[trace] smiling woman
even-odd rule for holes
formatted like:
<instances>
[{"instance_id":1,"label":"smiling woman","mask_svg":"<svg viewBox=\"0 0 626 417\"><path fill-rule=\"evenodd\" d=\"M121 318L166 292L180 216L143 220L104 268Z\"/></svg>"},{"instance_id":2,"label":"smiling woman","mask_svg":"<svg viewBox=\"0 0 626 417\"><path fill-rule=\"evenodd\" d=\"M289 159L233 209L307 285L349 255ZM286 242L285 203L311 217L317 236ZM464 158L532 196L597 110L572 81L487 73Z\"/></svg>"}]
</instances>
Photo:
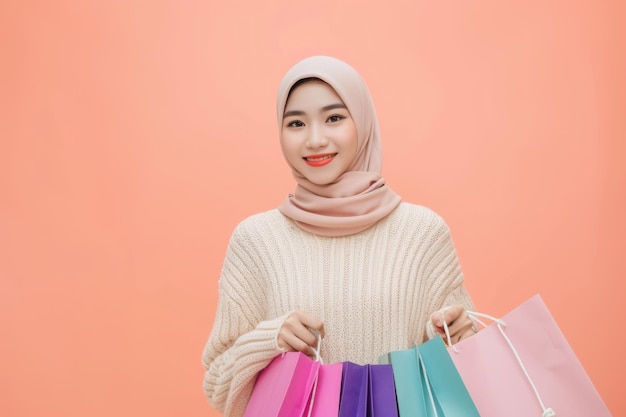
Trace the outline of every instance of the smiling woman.
<instances>
[{"instance_id":1,"label":"smiling woman","mask_svg":"<svg viewBox=\"0 0 626 417\"><path fill-rule=\"evenodd\" d=\"M291 89L285 108L281 132L281 145L284 156L291 167L315 184L323 185L335 182L340 175L346 172L355 159L357 148L357 131L351 115L342 100L329 85L320 80L310 80Z\"/></svg>"},{"instance_id":2,"label":"smiling woman","mask_svg":"<svg viewBox=\"0 0 626 417\"><path fill-rule=\"evenodd\" d=\"M315 3L275 0L257 2L225 1L61 1L0 1L0 329L0 414L9 417L107 417L114 415L217 417L223 414L208 407L198 381L203 369L197 358L215 320L220 272L225 296L241 291L249 298L235 298L244 308L273 297L274 285L255 293L259 271L250 263L249 286L232 288L233 255L224 263L225 248L236 224L251 214L278 206L296 185L281 153L275 115L276 87L285 71L306 55L329 54L347 60L368 81L384 136L384 182L405 199L434 208L450 224L468 289L478 310L500 315L539 291L615 417L626 416L626 402L617 376L626 374L626 359L614 349L625 339L620 326L626 282L626 198L626 47L625 2L620 0L572 1L399 0L392 2L323 0ZM357 298L340 301L342 285L348 290L353 281L338 282L342 270L359 276L371 260L355 265L345 240L330 239L350 257L325 261L315 245L289 277L290 281L309 279L317 262L333 266L322 271L330 297L324 300L325 346L342 325L331 305L360 309ZM361 138L366 106L346 96L346 82L326 79L347 106ZM271 246L266 246L257 265L280 264ZM219 338L230 352L243 326L232 325L233 334ZM299 244L300 226L290 220L289 251ZM280 228L259 228L266 236L286 236ZM345 229L357 229L344 223L367 214L356 212L339 222ZM221 385L225 393L238 391L238 381ZM353 240L370 238L368 231L354 234ZM371 239L372 248L385 249L380 240ZM294 202L306 205L300 189ZM293 291L310 291L300 283ZM235 245L233 254L248 254ZM322 76L309 71L296 76Z\"/></svg>"},{"instance_id":3,"label":"smiling woman","mask_svg":"<svg viewBox=\"0 0 626 417\"><path fill-rule=\"evenodd\" d=\"M373 364L382 353L407 348L442 333L442 323L433 321L432 313L446 307L445 315L455 342L476 333L465 309L472 307L472 302L463 285L463 277L448 228L442 218L428 208L404 202L387 184L381 173L381 145L377 119L368 89L359 74L346 63L330 57L316 56L297 63L284 77L279 90L277 105L281 147L298 185L279 208L249 217L239 224L232 235L220 279L219 296L215 323L204 352L205 392L212 405L229 417L242 416L250 396L256 376L279 352L298 351L311 354L319 333L324 339L320 356L328 363L348 361Z\"/></svg>"}]
</instances>

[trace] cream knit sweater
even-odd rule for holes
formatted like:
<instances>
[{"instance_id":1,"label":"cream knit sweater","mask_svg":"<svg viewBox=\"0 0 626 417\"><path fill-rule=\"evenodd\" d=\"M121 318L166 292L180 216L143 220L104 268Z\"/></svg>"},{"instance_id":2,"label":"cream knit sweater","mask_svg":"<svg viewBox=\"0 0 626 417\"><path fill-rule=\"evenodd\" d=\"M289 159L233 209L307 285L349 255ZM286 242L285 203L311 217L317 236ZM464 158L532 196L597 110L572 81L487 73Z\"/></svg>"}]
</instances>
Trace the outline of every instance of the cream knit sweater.
<instances>
[{"instance_id":1,"label":"cream knit sweater","mask_svg":"<svg viewBox=\"0 0 626 417\"><path fill-rule=\"evenodd\" d=\"M392 350L404 349L435 335L428 317L445 305L462 304L471 310L473 304L463 286L463 277L447 225L436 213L424 207L402 202L391 214L367 230L346 237L322 237L305 232L276 209L249 217L237 226L230 240L219 284L219 297L215 322L203 355L205 370L204 391L212 406L228 417L238 417L242 415L253 387L256 375L280 352L276 344L277 333L290 312L299 308L324 321L326 335L323 341L321 354L325 363L348 361L359 363L376 363L379 356Z\"/></svg>"}]
</instances>

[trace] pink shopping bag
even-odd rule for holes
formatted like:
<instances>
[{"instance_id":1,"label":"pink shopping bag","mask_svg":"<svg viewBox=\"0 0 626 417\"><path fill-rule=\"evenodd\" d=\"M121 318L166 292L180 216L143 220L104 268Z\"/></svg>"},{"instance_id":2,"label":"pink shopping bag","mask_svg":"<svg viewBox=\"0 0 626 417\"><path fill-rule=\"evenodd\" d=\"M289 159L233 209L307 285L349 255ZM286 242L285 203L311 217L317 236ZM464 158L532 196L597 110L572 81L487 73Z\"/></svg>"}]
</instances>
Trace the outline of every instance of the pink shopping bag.
<instances>
[{"instance_id":1,"label":"pink shopping bag","mask_svg":"<svg viewBox=\"0 0 626 417\"><path fill-rule=\"evenodd\" d=\"M509 313L483 329L479 333L448 348L449 353L482 417L610 417L611 415L600 396L539 295L535 295ZM470 313L480 323L480 317L490 317L477 313Z\"/></svg>"},{"instance_id":2,"label":"pink shopping bag","mask_svg":"<svg viewBox=\"0 0 626 417\"><path fill-rule=\"evenodd\" d=\"M311 417L337 417L339 412L340 396L342 379L343 363L335 363L333 364L321 364L319 368L318 377L314 389L311 401L312 401Z\"/></svg>"},{"instance_id":3,"label":"pink shopping bag","mask_svg":"<svg viewBox=\"0 0 626 417\"><path fill-rule=\"evenodd\" d=\"M244 413L244 417L298 417L307 416L309 409L308 405L320 365L320 361L314 361L304 354L299 352L288 352L275 357L266 368L262 370L258 376L248 404Z\"/></svg>"}]
</instances>

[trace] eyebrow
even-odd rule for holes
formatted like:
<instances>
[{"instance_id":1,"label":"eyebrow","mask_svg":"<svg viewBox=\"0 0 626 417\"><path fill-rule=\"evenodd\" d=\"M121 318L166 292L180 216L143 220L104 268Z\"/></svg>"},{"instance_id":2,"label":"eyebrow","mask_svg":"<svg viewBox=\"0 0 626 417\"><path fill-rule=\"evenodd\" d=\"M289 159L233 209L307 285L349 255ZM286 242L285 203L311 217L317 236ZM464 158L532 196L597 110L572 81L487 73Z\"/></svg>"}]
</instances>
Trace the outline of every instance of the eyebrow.
<instances>
[{"instance_id":1,"label":"eyebrow","mask_svg":"<svg viewBox=\"0 0 626 417\"><path fill-rule=\"evenodd\" d=\"M322 107L320 111L324 112L335 109L347 109L345 105L341 103L335 103ZM305 112L300 110L291 110L284 113L283 118L289 117L292 116L300 116L305 114Z\"/></svg>"}]
</instances>

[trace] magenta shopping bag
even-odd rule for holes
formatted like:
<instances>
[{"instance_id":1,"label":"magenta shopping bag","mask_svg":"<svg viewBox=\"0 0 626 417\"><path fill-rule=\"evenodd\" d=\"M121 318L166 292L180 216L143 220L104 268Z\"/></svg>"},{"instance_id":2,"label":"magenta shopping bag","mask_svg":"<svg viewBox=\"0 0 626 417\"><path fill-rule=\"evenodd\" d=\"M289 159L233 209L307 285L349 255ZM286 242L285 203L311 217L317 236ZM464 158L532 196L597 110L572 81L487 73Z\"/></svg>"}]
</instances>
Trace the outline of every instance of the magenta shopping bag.
<instances>
[{"instance_id":1,"label":"magenta shopping bag","mask_svg":"<svg viewBox=\"0 0 626 417\"><path fill-rule=\"evenodd\" d=\"M310 398L320 365L319 361L314 361L304 354L299 352L286 352L273 359L267 367L261 371L256 380L254 388L243 417L302 417L308 415Z\"/></svg>"},{"instance_id":2,"label":"magenta shopping bag","mask_svg":"<svg viewBox=\"0 0 626 417\"><path fill-rule=\"evenodd\" d=\"M310 417L337 417L339 412L339 408L342 378L343 363L336 363L334 364L321 364L319 368L317 381L314 387L312 398L312 408Z\"/></svg>"},{"instance_id":3,"label":"magenta shopping bag","mask_svg":"<svg viewBox=\"0 0 626 417\"><path fill-rule=\"evenodd\" d=\"M483 329L478 334L449 347L448 351L477 407L481 417L611 417L610 413L540 296L536 295L509 313ZM480 324L480 317L490 317L479 313L469 313Z\"/></svg>"}]
</instances>

